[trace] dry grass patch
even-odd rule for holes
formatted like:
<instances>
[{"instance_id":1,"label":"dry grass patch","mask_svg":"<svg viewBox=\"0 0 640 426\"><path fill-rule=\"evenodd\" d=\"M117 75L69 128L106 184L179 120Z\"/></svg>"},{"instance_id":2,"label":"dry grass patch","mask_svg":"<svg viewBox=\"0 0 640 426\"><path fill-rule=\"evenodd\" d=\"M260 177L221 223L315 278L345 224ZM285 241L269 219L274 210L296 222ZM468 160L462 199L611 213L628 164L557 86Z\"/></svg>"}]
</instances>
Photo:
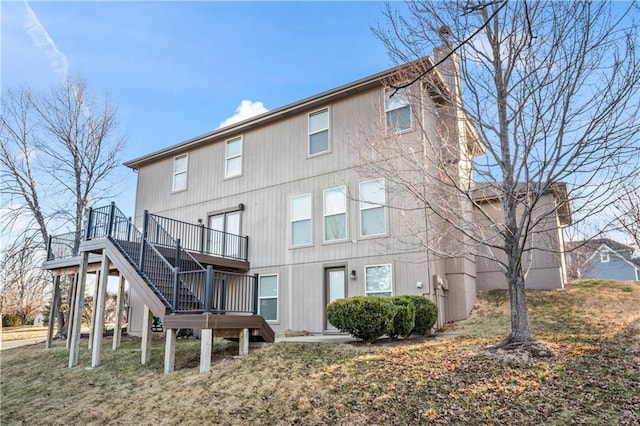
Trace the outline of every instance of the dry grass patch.
<instances>
[{"instance_id":1,"label":"dry grass patch","mask_svg":"<svg viewBox=\"0 0 640 426\"><path fill-rule=\"evenodd\" d=\"M499 341L508 330L508 310L504 294L498 292L482 295L471 319L455 326L464 334L451 338L413 338L403 342L377 342L372 345L321 343L280 343L253 351L247 358L235 359L237 345L225 343L215 345L212 372L198 375L199 341L179 341L176 356L177 373L162 375L163 341L154 341L151 365L139 366L140 350L138 339L127 339L119 351L112 351L106 339L102 367L94 370L66 368L68 356L62 341L49 351L36 347L2 351L1 374L2 406L0 424L218 424L241 425L264 424L537 424L640 424L640 284L598 282L589 284L576 283L561 291L529 293L532 327L536 335L562 355L553 361L512 361L485 356L484 348ZM90 365L90 357L84 340L79 365Z\"/></svg>"},{"instance_id":2,"label":"dry grass patch","mask_svg":"<svg viewBox=\"0 0 640 426\"><path fill-rule=\"evenodd\" d=\"M31 339L47 338L47 327L35 326L18 326L16 327L2 327L2 340L3 342L20 340Z\"/></svg>"}]
</instances>

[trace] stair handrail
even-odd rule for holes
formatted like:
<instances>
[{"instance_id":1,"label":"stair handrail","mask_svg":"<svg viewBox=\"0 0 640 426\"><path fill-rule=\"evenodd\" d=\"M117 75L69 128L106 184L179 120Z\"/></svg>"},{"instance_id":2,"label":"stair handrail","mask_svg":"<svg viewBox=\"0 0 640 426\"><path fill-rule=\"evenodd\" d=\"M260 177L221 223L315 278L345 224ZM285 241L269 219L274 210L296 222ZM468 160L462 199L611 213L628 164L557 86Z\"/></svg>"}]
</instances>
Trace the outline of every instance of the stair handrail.
<instances>
[{"instance_id":1,"label":"stair handrail","mask_svg":"<svg viewBox=\"0 0 640 426\"><path fill-rule=\"evenodd\" d=\"M205 271L207 269L199 262L186 250L182 247L180 239L177 239L172 236L156 218L157 216L149 213L147 209L144 212L145 217L146 237L153 245L155 244L166 247L175 248L176 252L175 257L176 257L174 266L179 266L182 256L187 256L188 260L194 262L197 266L197 270ZM155 232L155 239L149 236L149 232L152 228Z\"/></svg>"}]
</instances>

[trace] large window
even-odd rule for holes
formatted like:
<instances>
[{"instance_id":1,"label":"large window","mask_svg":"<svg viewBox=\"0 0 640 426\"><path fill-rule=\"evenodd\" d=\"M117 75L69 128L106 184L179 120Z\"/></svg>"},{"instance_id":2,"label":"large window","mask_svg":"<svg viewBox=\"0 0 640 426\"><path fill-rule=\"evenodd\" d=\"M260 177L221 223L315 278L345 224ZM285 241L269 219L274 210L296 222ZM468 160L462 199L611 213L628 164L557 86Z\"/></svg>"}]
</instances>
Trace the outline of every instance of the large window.
<instances>
[{"instance_id":1,"label":"large window","mask_svg":"<svg viewBox=\"0 0 640 426\"><path fill-rule=\"evenodd\" d=\"M411 110L408 93L406 88L395 91L394 89L389 89L385 90L385 112L387 129L391 131L402 131L411 129Z\"/></svg>"},{"instance_id":2,"label":"large window","mask_svg":"<svg viewBox=\"0 0 640 426\"><path fill-rule=\"evenodd\" d=\"M309 114L308 131L309 129L309 155L312 155L328 151L329 149L329 112L328 108L323 109Z\"/></svg>"},{"instance_id":3,"label":"large window","mask_svg":"<svg viewBox=\"0 0 640 426\"><path fill-rule=\"evenodd\" d=\"M343 240L347 238L346 219L346 188L344 186L325 190L323 196L324 233L324 241L328 241Z\"/></svg>"},{"instance_id":4,"label":"large window","mask_svg":"<svg viewBox=\"0 0 640 426\"><path fill-rule=\"evenodd\" d=\"M360 236L366 236L381 235L386 233L386 210L384 206L386 202L385 187L385 179L379 179L360 183Z\"/></svg>"},{"instance_id":5,"label":"large window","mask_svg":"<svg viewBox=\"0 0 640 426\"><path fill-rule=\"evenodd\" d=\"M291 223L291 245L294 246L307 245L311 243L311 213L312 209L311 204L311 194L303 194L291 198L291 209L290 213Z\"/></svg>"},{"instance_id":6,"label":"large window","mask_svg":"<svg viewBox=\"0 0 640 426\"><path fill-rule=\"evenodd\" d=\"M173 171L173 178L172 191L179 191L186 190L187 186L187 174L188 158L188 154L184 154L174 158Z\"/></svg>"},{"instance_id":7,"label":"large window","mask_svg":"<svg viewBox=\"0 0 640 426\"><path fill-rule=\"evenodd\" d=\"M278 275L259 275L259 313L265 320L272 321L278 321Z\"/></svg>"},{"instance_id":8,"label":"large window","mask_svg":"<svg viewBox=\"0 0 640 426\"><path fill-rule=\"evenodd\" d=\"M392 269L390 264L385 264L383 265L379 265L365 266L365 293L369 296L392 296Z\"/></svg>"},{"instance_id":9,"label":"large window","mask_svg":"<svg viewBox=\"0 0 640 426\"><path fill-rule=\"evenodd\" d=\"M226 141L225 152L225 178L227 178L242 175L242 137L239 137L234 139Z\"/></svg>"}]
</instances>

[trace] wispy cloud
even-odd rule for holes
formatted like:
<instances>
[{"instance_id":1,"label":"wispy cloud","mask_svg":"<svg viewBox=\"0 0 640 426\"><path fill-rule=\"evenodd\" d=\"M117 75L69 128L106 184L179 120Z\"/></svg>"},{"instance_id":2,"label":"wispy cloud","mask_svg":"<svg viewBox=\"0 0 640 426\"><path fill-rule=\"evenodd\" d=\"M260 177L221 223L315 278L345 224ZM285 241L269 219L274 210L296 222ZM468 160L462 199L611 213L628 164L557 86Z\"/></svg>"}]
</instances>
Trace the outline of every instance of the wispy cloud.
<instances>
[{"instance_id":1,"label":"wispy cloud","mask_svg":"<svg viewBox=\"0 0 640 426\"><path fill-rule=\"evenodd\" d=\"M50 64L55 73L59 73L64 80L68 75L68 63L66 55L58 49L55 43L30 6L25 0L26 14L24 27L36 46L43 51L50 60Z\"/></svg>"},{"instance_id":2,"label":"wispy cloud","mask_svg":"<svg viewBox=\"0 0 640 426\"><path fill-rule=\"evenodd\" d=\"M250 100L242 100L240 104L236 109L234 115L228 118L221 122L218 128L224 127L241 121L249 118L270 111L264 107L263 103L259 101L253 102Z\"/></svg>"}]
</instances>

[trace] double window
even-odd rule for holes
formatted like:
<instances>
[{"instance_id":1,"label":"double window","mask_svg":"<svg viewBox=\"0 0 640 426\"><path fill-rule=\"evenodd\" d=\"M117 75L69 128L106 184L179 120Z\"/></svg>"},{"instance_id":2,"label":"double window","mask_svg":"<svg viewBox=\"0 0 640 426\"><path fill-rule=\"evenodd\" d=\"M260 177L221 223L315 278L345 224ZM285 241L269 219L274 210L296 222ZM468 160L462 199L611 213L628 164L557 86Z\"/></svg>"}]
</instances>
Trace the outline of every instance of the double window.
<instances>
[{"instance_id":1,"label":"double window","mask_svg":"<svg viewBox=\"0 0 640 426\"><path fill-rule=\"evenodd\" d=\"M323 194L324 237L324 241L330 241L343 240L347 238L347 232L346 209L347 205L346 200L346 187L344 186L325 190Z\"/></svg>"},{"instance_id":2,"label":"double window","mask_svg":"<svg viewBox=\"0 0 640 426\"><path fill-rule=\"evenodd\" d=\"M329 110L327 108L310 113L308 119L308 131L309 135L308 144L308 152L310 156L328 151L329 149Z\"/></svg>"},{"instance_id":3,"label":"double window","mask_svg":"<svg viewBox=\"0 0 640 426\"><path fill-rule=\"evenodd\" d=\"M259 314L267 321L278 321L278 276L274 274L272 275L259 275Z\"/></svg>"},{"instance_id":4,"label":"double window","mask_svg":"<svg viewBox=\"0 0 640 426\"><path fill-rule=\"evenodd\" d=\"M242 174L242 137L239 137L226 141L225 150L225 178L228 178L238 176Z\"/></svg>"},{"instance_id":5,"label":"double window","mask_svg":"<svg viewBox=\"0 0 640 426\"><path fill-rule=\"evenodd\" d=\"M236 258L240 258L244 247L243 239L240 235L241 231L241 211L238 210L209 216L209 228L211 229L209 237L209 253L220 256L226 256Z\"/></svg>"},{"instance_id":6,"label":"double window","mask_svg":"<svg viewBox=\"0 0 640 426\"><path fill-rule=\"evenodd\" d=\"M385 90L385 110L387 130L399 132L411 129L412 125L411 118L411 110L407 88L405 88L396 90L392 89Z\"/></svg>"},{"instance_id":7,"label":"double window","mask_svg":"<svg viewBox=\"0 0 640 426\"><path fill-rule=\"evenodd\" d=\"M184 154L174 158L173 171L173 177L172 192L181 191L187 189L187 176L188 158L188 154Z\"/></svg>"},{"instance_id":8,"label":"double window","mask_svg":"<svg viewBox=\"0 0 640 426\"><path fill-rule=\"evenodd\" d=\"M291 198L291 208L290 212L291 228L291 246L299 246L311 244L311 229L312 203L311 194L302 194Z\"/></svg>"},{"instance_id":9,"label":"double window","mask_svg":"<svg viewBox=\"0 0 640 426\"><path fill-rule=\"evenodd\" d=\"M382 235L386 233L386 210L385 206L386 202L385 184L385 180L382 178L374 180L360 183L360 236L367 236Z\"/></svg>"},{"instance_id":10,"label":"double window","mask_svg":"<svg viewBox=\"0 0 640 426\"><path fill-rule=\"evenodd\" d=\"M383 264L379 265L365 266L365 293L369 296L392 296L392 269L391 264Z\"/></svg>"}]
</instances>

